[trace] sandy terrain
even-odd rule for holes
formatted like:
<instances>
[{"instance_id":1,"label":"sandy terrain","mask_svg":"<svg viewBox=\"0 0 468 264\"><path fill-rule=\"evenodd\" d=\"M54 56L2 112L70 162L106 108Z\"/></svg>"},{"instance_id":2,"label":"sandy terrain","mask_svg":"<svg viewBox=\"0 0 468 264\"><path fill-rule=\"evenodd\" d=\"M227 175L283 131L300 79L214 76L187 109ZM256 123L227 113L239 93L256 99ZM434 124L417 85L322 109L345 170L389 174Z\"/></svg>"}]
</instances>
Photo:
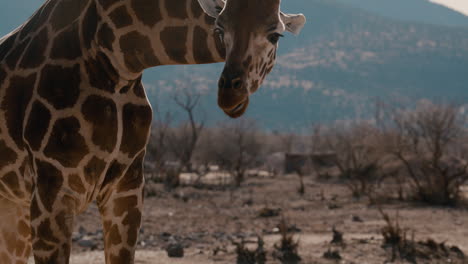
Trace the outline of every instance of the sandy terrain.
<instances>
[{"instance_id":1,"label":"sandy terrain","mask_svg":"<svg viewBox=\"0 0 468 264\"><path fill-rule=\"evenodd\" d=\"M298 182L295 174L273 178L253 178L248 180L243 187L235 191L196 189L192 187L181 188L171 193L165 191L158 185L151 186L155 196L146 199L144 222L137 253L137 263L163 264L168 263L235 263L235 248L231 241L249 240L254 241L257 234L263 236L268 250L268 263L280 263L272 258L273 245L279 241L280 237L276 228L283 215L287 220L300 244L301 263L335 263L324 259L322 254L329 249L338 250L343 259L340 263L389 263L390 252L382 248L382 240L381 229L385 224L376 206L370 205L366 199L354 200L344 185L333 183L319 183L310 178L306 178L306 194L302 197L296 193ZM415 240L422 241L430 238L450 246L454 245L468 253L468 211L463 208L442 208L387 200L381 207L393 217L399 212L400 226L408 229L408 234L414 234ZM76 232L91 235L80 237L73 247L72 264L85 264L103 263L99 233L100 228L97 209L92 205L87 212L79 217L77 221ZM185 248L185 257L181 259L169 259L164 249L172 240L181 243ZM345 245L330 245L333 226L344 233ZM259 217L259 212L266 207L273 209L281 209L281 216ZM100 242L94 246L95 250L80 246L80 240L87 239ZM444 259L418 261L418 263L465 263ZM402 260L392 263L407 263ZM385 192L392 193L390 188Z\"/></svg>"}]
</instances>

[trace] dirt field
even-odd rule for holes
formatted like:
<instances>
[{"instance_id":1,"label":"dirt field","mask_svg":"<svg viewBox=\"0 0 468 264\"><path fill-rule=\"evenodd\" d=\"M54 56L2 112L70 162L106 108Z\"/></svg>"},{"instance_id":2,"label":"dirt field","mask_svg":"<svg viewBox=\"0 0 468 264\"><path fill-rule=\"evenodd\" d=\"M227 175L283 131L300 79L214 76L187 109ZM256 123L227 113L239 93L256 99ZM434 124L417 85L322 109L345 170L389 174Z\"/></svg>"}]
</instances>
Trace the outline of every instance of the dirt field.
<instances>
[{"instance_id":1,"label":"dirt field","mask_svg":"<svg viewBox=\"0 0 468 264\"><path fill-rule=\"evenodd\" d=\"M232 241L245 240L255 242L257 234L262 236L266 243L268 263L280 263L272 258L273 245L280 240L277 227L284 216L300 244L299 252L303 263L406 263L398 260L390 262L391 250L382 248L381 228L386 225L376 206L370 205L367 199L357 200L353 199L344 185L328 183L318 183L307 177L305 194L302 198L296 191L298 186L297 175L287 175L274 178L251 178L237 191L203 190L190 187L181 188L171 193L164 191L160 185L151 186L155 196L146 199L144 223L137 254L137 263L159 264L170 263L235 263L236 255ZM456 246L464 252L468 252L468 210L461 208L437 208L414 204L388 201L381 206L393 218L398 210L401 228L408 228L408 238L418 242L432 239L439 243L443 242L447 247ZM85 264L103 263L102 256L101 228L96 207L90 207L86 214L80 216L77 221L73 253L72 264ZM164 249L171 242L177 242L185 246L185 257L180 259L169 259ZM344 233L344 245L331 245L333 227ZM417 263L468 263L447 258L417 260ZM322 255L329 249L338 250L342 258L341 261L326 260ZM260 217L259 213L265 208L282 210L279 216Z\"/></svg>"}]
</instances>

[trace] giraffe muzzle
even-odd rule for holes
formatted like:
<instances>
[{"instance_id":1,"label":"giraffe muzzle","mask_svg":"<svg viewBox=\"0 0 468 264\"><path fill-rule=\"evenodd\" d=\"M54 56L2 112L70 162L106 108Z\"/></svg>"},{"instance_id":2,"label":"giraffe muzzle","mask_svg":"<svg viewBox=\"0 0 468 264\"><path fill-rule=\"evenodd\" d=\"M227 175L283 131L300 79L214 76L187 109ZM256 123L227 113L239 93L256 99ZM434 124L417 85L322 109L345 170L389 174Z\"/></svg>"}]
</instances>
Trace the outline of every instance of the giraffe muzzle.
<instances>
[{"instance_id":1,"label":"giraffe muzzle","mask_svg":"<svg viewBox=\"0 0 468 264\"><path fill-rule=\"evenodd\" d=\"M233 118L237 118L242 116L246 111L248 107L249 103L249 97L246 98L246 99L231 109L223 109L223 110L229 117Z\"/></svg>"}]
</instances>

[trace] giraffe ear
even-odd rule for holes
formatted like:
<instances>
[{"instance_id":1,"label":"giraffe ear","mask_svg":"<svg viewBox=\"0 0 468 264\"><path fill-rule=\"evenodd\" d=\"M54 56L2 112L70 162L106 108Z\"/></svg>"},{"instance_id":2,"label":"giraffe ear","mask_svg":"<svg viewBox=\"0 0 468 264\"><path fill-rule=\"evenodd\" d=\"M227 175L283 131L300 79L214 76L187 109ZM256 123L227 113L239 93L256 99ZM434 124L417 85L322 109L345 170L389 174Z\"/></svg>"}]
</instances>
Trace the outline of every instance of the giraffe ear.
<instances>
[{"instance_id":1,"label":"giraffe ear","mask_svg":"<svg viewBox=\"0 0 468 264\"><path fill-rule=\"evenodd\" d=\"M223 0L198 0L198 1L205 13L212 17L217 18L218 16L224 8L225 4L225 1Z\"/></svg>"},{"instance_id":2,"label":"giraffe ear","mask_svg":"<svg viewBox=\"0 0 468 264\"><path fill-rule=\"evenodd\" d=\"M280 15L283 22L286 28L286 30L296 35L298 35L304 26L306 22L306 17L302 14L286 14L280 11Z\"/></svg>"}]
</instances>

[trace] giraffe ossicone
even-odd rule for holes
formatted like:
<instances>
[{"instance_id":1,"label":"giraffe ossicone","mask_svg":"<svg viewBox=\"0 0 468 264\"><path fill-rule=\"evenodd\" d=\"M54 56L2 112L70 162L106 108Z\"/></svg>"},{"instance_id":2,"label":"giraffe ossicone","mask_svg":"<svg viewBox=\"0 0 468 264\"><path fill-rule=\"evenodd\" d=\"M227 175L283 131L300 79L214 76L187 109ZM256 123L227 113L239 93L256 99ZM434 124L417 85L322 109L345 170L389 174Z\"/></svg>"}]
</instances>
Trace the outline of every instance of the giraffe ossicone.
<instances>
[{"instance_id":1,"label":"giraffe ossicone","mask_svg":"<svg viewBox=\"0 0 468 264\"><path fill-rule=\"evenodd\" d=\"M244 113L249 103L249 96L257 90L275 63L278 41L285 30L297 34L305 23L304 15L290 15L280 12L280 0L47 0L29 20L13 32L0 39L0 263L26 264L32 249L35 263L68 263L71 249L71 237L75 216L84 211L91 202L96 201L101 215L104 230L105 258L107 264L132 264L142 216L144 179L143 164L152 118L152 111L144 90L141 79L144 69L160 65L183 64L226 63L218 85L218 104L230 117L238 117Z\"/></svg>"}]
</instances>

